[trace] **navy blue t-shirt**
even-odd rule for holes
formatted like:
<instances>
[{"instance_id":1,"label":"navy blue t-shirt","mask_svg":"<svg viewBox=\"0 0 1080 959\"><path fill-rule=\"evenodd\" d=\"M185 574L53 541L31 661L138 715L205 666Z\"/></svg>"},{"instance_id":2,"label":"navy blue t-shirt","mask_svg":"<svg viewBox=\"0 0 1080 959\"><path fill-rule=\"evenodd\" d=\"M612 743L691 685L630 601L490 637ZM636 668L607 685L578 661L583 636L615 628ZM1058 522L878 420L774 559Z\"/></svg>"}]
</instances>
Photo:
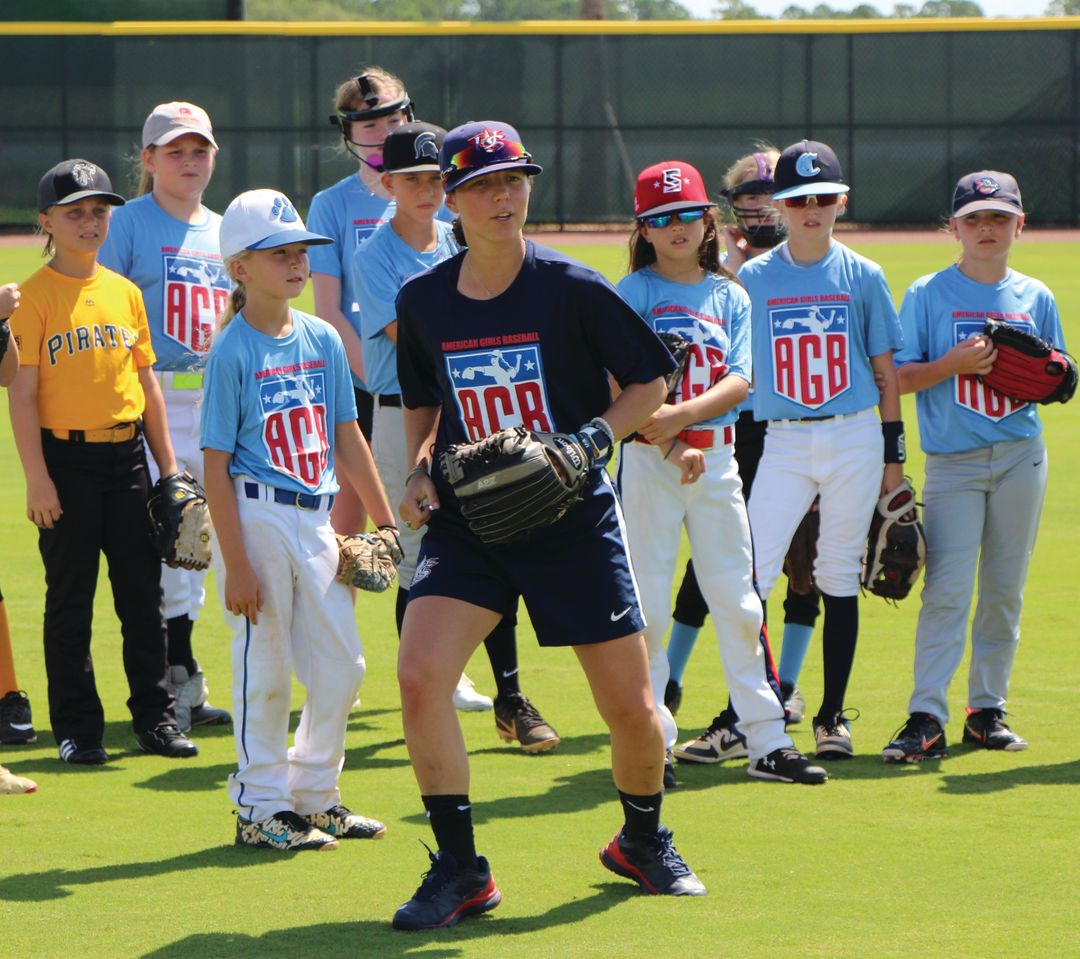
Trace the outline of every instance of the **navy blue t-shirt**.
<instances>
[{"instance_id":1,"label":"navy blue t-shirt","mask_svg":"<svg viewBox=\"0 0 1080 959\"><path fill-rule=\"evenodd\" d=\"M398 295L398 374L404 403L407 408L441 405L435 455L450 444L476 441L499 430L520 425L535 431L572 432L595 416L602 415L611 403L607 372L622 386L654 380L675 368L668 350L644 321L598 273L560 253L527 241L523 266L511 286L494 299L483 301L466 298L456 290L464 252L407 281ZM433 475L442 495L446 488L436 467Z\"/></svg>"}]
</instances>

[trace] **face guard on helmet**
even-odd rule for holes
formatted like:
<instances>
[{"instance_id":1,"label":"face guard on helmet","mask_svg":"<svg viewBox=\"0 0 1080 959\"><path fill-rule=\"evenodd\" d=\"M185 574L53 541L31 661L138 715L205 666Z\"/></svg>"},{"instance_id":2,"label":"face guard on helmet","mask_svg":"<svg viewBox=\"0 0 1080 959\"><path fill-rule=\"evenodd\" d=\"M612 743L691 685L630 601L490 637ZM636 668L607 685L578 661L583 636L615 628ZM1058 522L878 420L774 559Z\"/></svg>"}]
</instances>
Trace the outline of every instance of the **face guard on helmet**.
<instances>
[{"instance_id":1,"label":"face guard on helmet","mask_svg":"<svg viewBox=\"0 0 1080 959\"><path fill-rule=\"evenodd\" d=\"M331 125L339 129L344 140L347 149L359 160L378 172L383 172L383 165L381 151L364 157L354 150L353 146L375 149L381 148L382 143L362 143L351 139L351 124L355 121L374 120L404 111L406 122L414 122L414 106L407 92L403 91L402 96L392 102L379 104L379 95L369 75L362 75L355 78L360 97L367 106L362 110L350 110L340 109L328 118Z\"/></svg>"},{"instance_id":2,"label":"face guard on helmet","mask_svg":"<svg viewBox=\"0 0 1080 959\"><path fill-rule=\"evenodd\" d=\"M757 168L757 175L752 179L744 181L731 189L722 191L736 219L738 227L752 248L765 249L775 247L784 239L785 231L779 219L778 212L772 207L759 208L740 204L738 197L750 195L772 195L776 189L773 173L766 154L758 152L753 155Z\"/></svg>"}]
</instances>

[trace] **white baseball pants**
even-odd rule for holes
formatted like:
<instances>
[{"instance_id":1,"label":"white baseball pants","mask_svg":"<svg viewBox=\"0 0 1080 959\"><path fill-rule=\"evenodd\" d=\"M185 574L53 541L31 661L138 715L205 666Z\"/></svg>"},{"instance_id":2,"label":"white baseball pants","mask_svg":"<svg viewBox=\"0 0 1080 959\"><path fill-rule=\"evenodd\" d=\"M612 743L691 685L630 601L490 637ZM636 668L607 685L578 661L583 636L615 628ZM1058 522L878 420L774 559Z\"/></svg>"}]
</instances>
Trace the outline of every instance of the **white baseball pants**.
<instances>
[{"instance_id":1,"label":"white baseball pants","mask_svg":"<svg viewBox=\"0 0 1080 959\"><path fill-rule=\"evenodd\" d=\"M663 642L671 620L672 584L678 565L681 530L685 523L699 586L713 619L724 674L752 760L793 743L784 728L784 708L767 682L765 653L759 641L763 610L753 584L750 532L732 445L723 445L704 452L706 471L695 483L683 487L678 467L663 460L662 450L655 446L626 441L622 444L619 483L634 570L647 623L645 631L654 699L669 749L679 736L675 721L663 701L670 670Z\"/></svg>"}]
</instances>

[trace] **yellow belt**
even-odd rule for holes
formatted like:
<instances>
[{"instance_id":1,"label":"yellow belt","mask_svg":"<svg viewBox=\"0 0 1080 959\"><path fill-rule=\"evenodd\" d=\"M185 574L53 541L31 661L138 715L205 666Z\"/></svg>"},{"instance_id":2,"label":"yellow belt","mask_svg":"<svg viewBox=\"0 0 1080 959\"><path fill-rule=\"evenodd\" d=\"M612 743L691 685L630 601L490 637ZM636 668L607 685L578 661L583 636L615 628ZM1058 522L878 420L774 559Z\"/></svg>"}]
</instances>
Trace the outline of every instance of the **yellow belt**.
<instances>
[{"instance_id":1,"label":"yellow belt","mask_svg":"<svg viewBox=\"0 0 1080 959\"><path fill-rule=\"evenodd\" d=\"M57 439L71 442L102 443L116 443L130 441L136 437L138 423L130 422L108 429L86 430L60 430L54 429L47 431Z\"/></svg>"}]
</instances>

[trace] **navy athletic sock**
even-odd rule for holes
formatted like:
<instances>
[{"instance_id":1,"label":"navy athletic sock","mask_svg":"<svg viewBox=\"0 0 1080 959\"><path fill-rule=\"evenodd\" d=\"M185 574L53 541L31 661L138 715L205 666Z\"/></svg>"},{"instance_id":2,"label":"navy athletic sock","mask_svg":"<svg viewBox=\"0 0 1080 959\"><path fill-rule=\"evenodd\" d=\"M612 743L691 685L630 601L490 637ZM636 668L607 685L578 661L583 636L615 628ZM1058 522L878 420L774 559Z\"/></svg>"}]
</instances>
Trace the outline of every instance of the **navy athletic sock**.
<instances>
[{"instance_id":1,"label":"navy athletic sock","mask_svg":"<svg viewBox=\"0 0 1080 959\"><path fill-rule=\"evenodd\" d=\"M660 811L663 795L663 791L650 795L642 796L627 794L619 790L618 794L622 805L625 819L625 832L628 838L643 836L654 836L659 828L660 822Z\"/></svg>"},{"instance_id":2,"label":"navy athletic sock","mask_svg":"<svg viewBox=\"0 0 1080 959\"><path fill-rule=\"evenodd\" d=\"M477 863L471 809L471 804L467 795L432 795L421 797L430 822L438 849L452 854L461 868L476 869Z\"/></svg>"},{"instance_id":3,"label":"navy athletic sock","mask_svg":"<svg viewBox=\"0 0 1080 959\"><path fill-rule=\"evenodd\" d=\"M167 619L167 661L169 666L182 666L188 671L189 675L193 674L196 670L191 641L193 621L185 614Z\"/></svg>"},{"instance_id":4,"label":"navy athletic sock","mask_svg":"<svg viewBox=\"0 0 1080 959\"><path fill-rule=\"evenodd\" d=\"M409 598L409 591L403 587L399 587L397 593L395 611L397 630L399 638L400 639L405 611Z\"/></svg>"},{"instance_id":5,"label":"navy athletic sock","mask_svg":"<svg viewBox=\"0 0 1080 959\"><path fill-rule=\"evenodd\" d=\"M515 621L507 616L494 628L484 641L485 649L490 663L497 688L497 696L501 697L520 692L519 677L519 669L516 640Z\"/></svg>"},{"instance_id":6,"label":"navy athletic sock","mask_svg":"<svg viewBox=\"0 0 1080 959\"><path fill-rule=\"evenodd\" d=\"M695 645L700 629L673 619L667 647L667 655L670 672L670 679L681 686L683 676L687 663Z\"/></svg>"},{"instance_id":7,"label":"navy athletic sock","mask_svg":"<svg viewBox=\"0 0 1080 959\"><path fill-rule=\"evenodd\" d=\"M823 637L824 687L822 704L819 716L830 719L843 709L846 690L854 659L858 630L858 596L837 597L822 593L824 613Z\"/></svg>"},{"instance_id":8,"label":"navy athletic sock","mask_svg":"<svg viewBox=\"0 0 1080 959\"><path fill-rule=\"evenodd\" d=\"M793 687L797 686L798 681L813 633L813 627L794 623L785 623L784 627L780 660L778 668L779 678L783 684L789 684Z\"/></svg>"}]
</instances>

